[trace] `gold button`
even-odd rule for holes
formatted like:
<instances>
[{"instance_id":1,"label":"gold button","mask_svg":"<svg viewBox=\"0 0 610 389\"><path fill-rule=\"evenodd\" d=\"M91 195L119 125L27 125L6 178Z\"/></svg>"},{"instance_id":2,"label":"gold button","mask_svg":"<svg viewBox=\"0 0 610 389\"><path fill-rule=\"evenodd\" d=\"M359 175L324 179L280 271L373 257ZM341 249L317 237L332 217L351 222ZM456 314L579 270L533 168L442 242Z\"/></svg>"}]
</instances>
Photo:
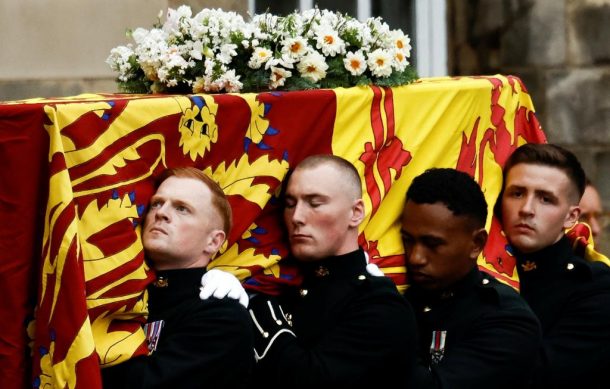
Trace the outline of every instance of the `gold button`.
<instances>
[{"instance_id":1,"label":"gold button","mask_svg":"<svg viewBox=\"0 0 610 389\"><path fill-rule=\"evenodd\" d=\"M567 267L567 270L573 270L574 268L574 264L572 263L568 263L566 267Z\"/></svg>"},{"instance_id":2,"label":"gold button","mask_svg":"<svg viewBox=\"0 0 610 389\"><path fill-rule=\"evenodd\" d=\"M365 280L366 278L366 276L364 275L359 275L358 278L358 280Z\"/></svg>"},{"instance_id":3,"label":"gold button","mask_svg":"<svg viewBox=\"0 0 610 389\"><path fill-rule=\"evenodd\" d=\"M302 297L304 297L308 294L308 290L306 289L301 289L300 292L299 292Z\"/></svg>"},{"instance_id":4,"label":"gold button","mask_svg":"<svg viewBox=\"0 0 610 389\"><path fill-rule=\"evenodd\" d=\"M482 280L483 285L485 285L489 284L490 280L485 278L485 279Z\"/></svg>"},{"instance_id":5,"label":"gold button","mask_svg":"<svg viewBox=\"0 0 610 389\"><path fill-rule=\"evenodd\" d=\"M431 311L431 308L429 306L425 306L423 309L423 312L427 312Z\"/></svg>"}]
</instances>

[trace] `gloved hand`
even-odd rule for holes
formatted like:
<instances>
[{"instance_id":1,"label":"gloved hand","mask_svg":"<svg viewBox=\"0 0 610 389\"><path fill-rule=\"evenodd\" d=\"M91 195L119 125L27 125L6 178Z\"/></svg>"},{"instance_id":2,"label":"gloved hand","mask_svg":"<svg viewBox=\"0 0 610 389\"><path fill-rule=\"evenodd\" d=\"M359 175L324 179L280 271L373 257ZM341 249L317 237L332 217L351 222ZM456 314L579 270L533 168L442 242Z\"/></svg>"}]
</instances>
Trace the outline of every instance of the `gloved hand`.
<instances>
[{"instance_id":1,"label":"gloved hand","mask_svg":"<svg viewBox=\"0 0 610 389\"><path fill-rule=\"evenodd\" d=\"M247 308L249 303L248 295L240 282L233 274L217 269L211 269L202 276L200 291L200 299L204 300L209 298L211 296L221 299L225 297L238 300L240 304Z\"/></svg>"},{"instance_id":2,"label":"gloved hand","mask_svg":"<svg viewBox=\"0 0 610 389\"><path fill-rule=\"evenodd\" d=\"M271 348L276 340L282 335L288 335L296 337L291 328L291 321L288 319L279 303L272 296L260 295L256 295L252 297L249 310L254 326L256 329L255 333L254 346L255 357L257 362L263 359Z\"/></svg>"},{"instance_id":3,"label":"gloved hand","mask_svg":"<svg viewBox=\"0 0 610 389\"><path fill-rule=\"evenodd\" d=\"M378 276L382 277L386 275L379 269L379 268L376 264L370 263L370 259L368 254L365 250L365 257L367 265L366 264L366 269L369 274L373 276Z\"/></svg>"}]
</instances>

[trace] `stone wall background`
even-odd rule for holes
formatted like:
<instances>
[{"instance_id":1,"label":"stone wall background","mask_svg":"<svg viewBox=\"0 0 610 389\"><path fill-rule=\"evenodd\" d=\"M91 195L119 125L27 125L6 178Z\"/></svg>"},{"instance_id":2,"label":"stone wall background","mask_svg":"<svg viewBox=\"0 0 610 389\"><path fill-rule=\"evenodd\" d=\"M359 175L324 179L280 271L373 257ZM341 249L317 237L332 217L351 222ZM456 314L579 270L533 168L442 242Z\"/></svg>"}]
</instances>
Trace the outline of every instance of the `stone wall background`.
<instances>
[{"instance_id":1,"label":"stone wall background","mask_svg":"<svg viewBox=\"0 0 610 389\"><path fill-rule=\"evenodd\" d=\"M571 149L579 156L588 174L598 187L606 210L610 210L610 74L610 0L447 0L449 75L511 74L521 78L531 93L538 117L550 141ZM246 15L248 0L109 0L105 2L90 0L2 0L0 8L0 101L37 97L55 97L76 95L82 93L117 92L113 74L105 62L111 48L128 42L125 33L127 28L150 27L161 9L187 4L196 12L205 7L233 10ZM606 231L606 238L602 250L610 254L610 231Z\"/></svg>"},{"instance_id":2,"label":"stone wall background","mask_svg":"<svg viewBox=\"0 0 610 389\"><path fill-rule=\"evenodd\" d=\"M450 74L455 75L482 74L511 74L521 77L532 96L538 117L549 141L563 146L575 152L589 176L599 189L605 210L610 210L610 0L448 0L448 28L450 40ZM610 229L606 228L604 241L600 245L602 253L610 253Z\"/></svg>"}]
</instances>

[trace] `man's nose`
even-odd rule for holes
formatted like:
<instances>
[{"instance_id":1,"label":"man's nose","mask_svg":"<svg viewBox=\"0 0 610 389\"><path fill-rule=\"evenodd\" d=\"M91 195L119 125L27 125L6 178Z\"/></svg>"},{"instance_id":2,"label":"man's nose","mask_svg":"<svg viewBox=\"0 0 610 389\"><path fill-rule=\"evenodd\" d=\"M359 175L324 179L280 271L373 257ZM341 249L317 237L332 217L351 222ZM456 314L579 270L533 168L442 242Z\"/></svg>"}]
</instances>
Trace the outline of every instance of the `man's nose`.
<instances>
[{"instance_id":1,"label":"man's nose","mask_svg":"<svg viewBox=\"0 0 610 389\"><path fill-rule=\"evenodd\" d=\"M297 202L292 209L291 220L294 224L303 224L305 220L305 213L306 211L304 205L299 202Z\"/></svg>"},{"instance_id":2,"label":"man's nose","mask_svg":"<svg viewBox=\"0 0 610 389\"><path fill-rule=\"evenodd\" d=\"M155 209L155 219L160 220L165 220L165 221L169 220L169 207L167 203L164 203Z\"/></svg>"},{"instance_id":3,"label":"man's nose","mask_svg":"<svg viewBox=\"0 0 610 389\"><path fill-rule=\"evenodd\" d=\"M426 264L426 257L422 249L418 245L414 245L411 248L406 250L406 259L409 264L413 266L422 266Z\"/></svg>"},{"instance_id":4,"label":"man's nose","mask_svg":"<svg viewBox=\"0 0 610 389\"><path fill-rule=\"evenodd\" d=\"M520 214L525 215L530 215L534 213L534 199L532 196L528 196L523 198L520 204L519 210Z\"/></svg>"}]
</instances>

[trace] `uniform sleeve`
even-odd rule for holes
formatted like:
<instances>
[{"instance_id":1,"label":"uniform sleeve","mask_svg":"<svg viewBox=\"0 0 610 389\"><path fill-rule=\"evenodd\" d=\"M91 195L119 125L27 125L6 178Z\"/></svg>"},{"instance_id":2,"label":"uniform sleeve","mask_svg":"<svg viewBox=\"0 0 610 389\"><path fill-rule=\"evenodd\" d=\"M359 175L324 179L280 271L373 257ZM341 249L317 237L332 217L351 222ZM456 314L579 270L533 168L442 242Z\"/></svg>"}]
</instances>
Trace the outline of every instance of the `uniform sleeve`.
<instances>
[{"instance_id":1,"label":"uniform sleeve","mask_svg":"<svg viewBox=\"0 0 610 389\"><path fill-rule=\"evenodd\" d=\"M563 312L558 321L547 329L544 336L542 351L536 377L536 384L540 387L586 387L587 382L593 382L606 376L610 365L610 288L596 291L583 291L569 301L563 308Z\"/></svg>"},{"instance_id":2,"label":"uniform sleeve","mask_svg":"<svg viewBox=\"0 0 610 389\"><path fill-rule=\"evenodd\" d=\"M251 374L254 363L252 329L250 320L246 310L235 301L213 299L203 308L194 310L172 329L164 328L161 333L161 338L166 337L155 352L149 356L134 358L116 366L106 368L102 370L104 388L153 388L212 387L244 387Z\"/></svg>"},{"instance_id":3,"label":"uniform sleeve","mask_svg":"<svg viewBox=\"0 0 610 389\"><path fill-rule=\"evenodd\" d=\"M420 381L428 384L417 387L457 388L524 388L531 379L541 341L541 332L539 323L532 312L521 308L514 308L489 312L479 318L467 331L457 344L453 344L439 363L434 365L429 369L417 369Z\"/></svg>"},{"instance_id":4,"label":"uniform sleeve","mask_svg":"<svg viewBox=\"0 0 610 389\"><path fill-rule=\"evenodd\" d=\"M398 295L394 296L386 294L356 300L343 310L340 318L333 327L328 329L320 340L312 344L303 345L298 337L288 336L280 337L269 351L269 355L257 365L258 374L257 378L264 386L266 380L290 388L308 388L340 383L346 387L362 384L359 379L378 372L381 381L389 379L381 374L389 364L400 366L400 370L392 372L394 376L404 375L406 383L407 373L415 363L416 329L413 313L408 304Z\"/></svg>"}]
</instances>

